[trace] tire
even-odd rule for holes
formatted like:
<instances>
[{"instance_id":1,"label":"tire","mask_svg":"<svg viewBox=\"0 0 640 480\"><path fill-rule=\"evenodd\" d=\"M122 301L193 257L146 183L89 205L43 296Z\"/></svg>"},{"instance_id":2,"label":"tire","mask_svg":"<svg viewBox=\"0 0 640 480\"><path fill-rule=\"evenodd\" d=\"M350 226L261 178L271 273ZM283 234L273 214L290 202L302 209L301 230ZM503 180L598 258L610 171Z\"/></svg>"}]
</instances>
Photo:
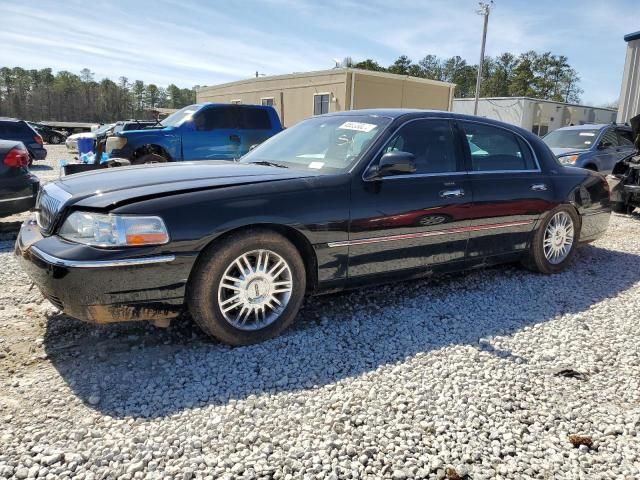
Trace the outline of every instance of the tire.
<instances>
[{"instance_id":1,"label":"tire","mask_svg":"<svg viewBox=\"0 0 640 480\"><path fill-rule=\"evenodd\" d=\"M132 165L138 165L154 163L167 163L167 158L159 154L153 153L149 154L145 154L140 157L133 160L131 162Z\"/></svg>"},{"instance_id":2,"label":"tire","mask_svg":"<svg viewBox=\"0 0 640 480\"><path fill-rule=\"evenodd\" d=\"M61 143L61 137L57 135L52 135L49 140L49 143L56 145Z\"/></svg>"},{"instance_id":3,"label":"tire","mask_svg":"<svg viewBox=\"0 0 640 480\"><path fill-rule=\"evenodd\" d=\"M531 244L528 258L523 262L526 267L535 271L546 274L554 274L563 271L571 262L575 254L580 235L580 222L576 212L572 207L560 206L547 213L543 221L534 234ZM559 241L563 237L561 232L558 238L554 237L552 233L553 227L552 223L560 218L570 220L573 228L573 232L571 244L566 254L554 258L550 250L553 251L555 246L564 244ZM545 254L545 240L552 242L547 248L547 254ZM551 261L549 257L551 254Z\"/></svg>"},{"instance_id":4,"label":"tire","mask_svg":"<svg viewBox=\"0 0 640 480\"><path fill-rule=\"evenodd\" d=\"M276 336L292 324L298 312L306 290L306 276L305 267L299 252L287 239L272 231L260 229L254 229L230 236L210 246L202 254L193 270L187 290L187 306L194 320L205 333L231 345L247 345L257 343ZM266 260L266 268L244 271L245 277L240 272L237 261L242 262L243 270L249 265L260 265ZM281 275L270 280L267 272L284 268L278 264L281 259L286 267ZM271 293L279 288L291 291ZM277 307L274 298L283 306ZM220 305L225 305L225 313ZM249 264L243 261L244 255ZM272 303L276 308L269 308Z\"/></svg>"}]
</instances>

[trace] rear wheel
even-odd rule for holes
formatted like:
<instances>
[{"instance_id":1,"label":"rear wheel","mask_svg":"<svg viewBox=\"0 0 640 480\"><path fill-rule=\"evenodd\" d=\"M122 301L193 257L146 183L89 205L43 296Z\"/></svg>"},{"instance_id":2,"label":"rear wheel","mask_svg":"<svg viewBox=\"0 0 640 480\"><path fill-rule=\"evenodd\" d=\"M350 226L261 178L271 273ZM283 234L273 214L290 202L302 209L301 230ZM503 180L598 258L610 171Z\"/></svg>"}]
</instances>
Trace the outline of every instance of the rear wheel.
<instances>
[{"instance_id":1,"label":"rear wheel","mask_svg":"<svg viewBox=\"0 0 640 480\"><path fill-rule=\"evenodd\" d=\"M580 228L578 216L571 207L561 206L549 212L540 227L536 231L530 249L529 258L525 261L525 265L534 270L547 274L557 273L565 269L569 264L574 256L579 239Z\"/></svg>"},{"instance_id":2,"label":"rear wheel","mask_svg":"<svg viewBox=\"0 0 640 480\"><path fill-rule=\"evenodd\" d=\"M304 264L297 250L288 240L274 232L263 230L253 230L228 237L209 248L198 262L191 277L187 297L188 307L194 319L204 332L232 345L245 345L260 342L276 336L293 323L303 299L306 287L306 277Z\"/></svg>"},{"instance_id":3,"label":"rear wheel","mask_svg":"<svg viewBox=\"0 0 640 480\"><path fill-rule=\"evenodd\" d=\"M56 145L61 143L61 139L62 140L60 136L55 134L51 136L49 140L49 143L54 144Z\"/></svg>"},{"instance_id":4,"label":"rear wheel","mask_svg":"<svg viewBox=\"0 0 640 480\"><path fill-rule=\"evenodd\" d=\"M150 154L145 154L131 161L131 165L138 165L154 163L167 163L167 158L159 154L153 153L148 153Z\"/></svg>"}]
</instances>

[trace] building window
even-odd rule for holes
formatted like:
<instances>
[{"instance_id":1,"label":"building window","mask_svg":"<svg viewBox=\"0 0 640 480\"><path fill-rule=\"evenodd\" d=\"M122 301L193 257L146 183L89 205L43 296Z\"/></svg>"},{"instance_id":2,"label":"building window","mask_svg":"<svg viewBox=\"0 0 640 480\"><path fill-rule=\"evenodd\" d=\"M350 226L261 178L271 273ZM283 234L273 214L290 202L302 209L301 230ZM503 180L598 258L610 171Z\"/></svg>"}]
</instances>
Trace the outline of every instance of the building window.
<instances>
[{"instance_id":1,"label":"building window","mask_svg":"<svg viewBox=\"0 0 640 480\"><path fill-rule=\"evenodd\" d=\"M318 115L325 114L329 112L329 103L330 93L324 93L322 94L314 94L313 115Z\"/></svg>"},{"instance_id":2,"label":"building window","mask_svg":"<svg viewBox=\"0 0 640 480\"><path fill-rule=\"evenodd\" d=\"M242 103L241 99L234 99L230 101L231 104L238 105Z\"/></svg>"},{"instance_id":3,"label":"building window","mask_svg":"<svg viewBox=\"0 0 640 480\"><path fill-rule=\"evenodd\" d=\"M535 124L534 126L533 124L532 132L542 137L548 133L549 127L548 125L541 125Z\"/></svg>"},{"instance_id":4,"label":"building window","mask_svg":"<svg viewBox=\"0 0 640 480\"><path fill-rule=\"evenodd\" d=\"M261 98L261 105L264 106L268 106L273 107L274 103L274 98L272 97L267 97L265 98Z\"/></svg>"}]
</instances>

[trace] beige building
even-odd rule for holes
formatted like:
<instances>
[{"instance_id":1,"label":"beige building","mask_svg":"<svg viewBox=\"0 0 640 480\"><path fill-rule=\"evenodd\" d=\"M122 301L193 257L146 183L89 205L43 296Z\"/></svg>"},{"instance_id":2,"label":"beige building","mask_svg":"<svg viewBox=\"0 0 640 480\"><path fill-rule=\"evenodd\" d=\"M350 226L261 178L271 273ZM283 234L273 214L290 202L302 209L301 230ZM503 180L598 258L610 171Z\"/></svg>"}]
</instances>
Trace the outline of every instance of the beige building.
<instances>
[{"instance_id":1,"label":"beige building","mask_svg":"<svg viewBox=\"0 0 640 480\"><path fill-rule=\"evenodd\" d=\"M609 123L615 121L616 115L616 109L601 108L525 97L495 97L493 98L480 98L478 104L478 116L494 119L519 126L541 136L556 129L571 125L580 125L588 123ZM453 106L453 112L473 115L474 105L474 99L470 98L466 99L454 99Z\"/></svg>"},{"instance_id":2,"label":"beige building","mask_svg":"<svg viewBox=\"0 0 640 480\"><path fill-rule=\"evenodd\" d=\"M279 115L283 125L290 126L303 119L315 115L346 110L370 108L411 108L445 110L451 110L455 85L443 82L401 75L348 68L339 68L330 70L274 76L261 77L197 89L197 102L230 103L272 105Z\"/></svg>"},{"instance_id":3,"label":"beige building","mask_svg":"<svg viewBox=\"0 0 640 480\"><path fill-rule=\"evenodd\" d=\"M636 115L640 114L640 31L625 36L624 39L627 43L627 50L620 97L618 115L617 119L618 123L624 123Z\"/></svg>"}]
</instances>

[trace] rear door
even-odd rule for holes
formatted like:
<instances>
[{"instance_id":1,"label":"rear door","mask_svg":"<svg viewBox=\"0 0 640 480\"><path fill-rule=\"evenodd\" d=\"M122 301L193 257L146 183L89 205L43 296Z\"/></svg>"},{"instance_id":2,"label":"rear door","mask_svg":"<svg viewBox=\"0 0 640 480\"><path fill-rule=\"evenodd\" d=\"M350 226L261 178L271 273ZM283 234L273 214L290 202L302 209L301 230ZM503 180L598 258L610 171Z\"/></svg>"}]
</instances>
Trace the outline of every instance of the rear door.
<instances>
[{"instance_id":1,"label":"rear door","mask_svg":"<svg viewBox=\"0 0 640 480\"><path fill-rule=\"evenodd\" d=\"M468 236L469 213L472 199L472 194L467 175L464 169L464 159L460 143L456 141L452 124L448 119L413 119L401 126L374 159L373 164L377 164L384 153L395 151L405 151L415 155L416 169L415 174L400 174L368 180L354 176L352 187L351 216L349 248L349 278L353 279L393 272L430 269L433 265L464 260Z\"/></svg>"},{"instance_id":2,"label":"rear door","mask_svg":"<svg viewBox=\"0 0 640 480\"><path fill-rule=\"evenodd\" d=\"M552 185L549 178L542 172L530 146L524 138L506 128L474 121L461 121L457 123L464 134L467 166L474 197L470 215L470 233L467 255L471 260L512 253L527 248L531 233L536 221L542 213L553 207Z\"/></svg>"},{"instance_id":3,"label":"rear door","mask_svg":"<svg viewBox=\"0 0 640 480\"><path fill-rule=\"evenodd\" d=\"M239 122L238 107L231 106L214 106L203 109L194 114L193 121L185 124L181 127L182 133L183 160L232 160L240 157L242 140L239 134Z\"/></svg>"}]
</instances>

